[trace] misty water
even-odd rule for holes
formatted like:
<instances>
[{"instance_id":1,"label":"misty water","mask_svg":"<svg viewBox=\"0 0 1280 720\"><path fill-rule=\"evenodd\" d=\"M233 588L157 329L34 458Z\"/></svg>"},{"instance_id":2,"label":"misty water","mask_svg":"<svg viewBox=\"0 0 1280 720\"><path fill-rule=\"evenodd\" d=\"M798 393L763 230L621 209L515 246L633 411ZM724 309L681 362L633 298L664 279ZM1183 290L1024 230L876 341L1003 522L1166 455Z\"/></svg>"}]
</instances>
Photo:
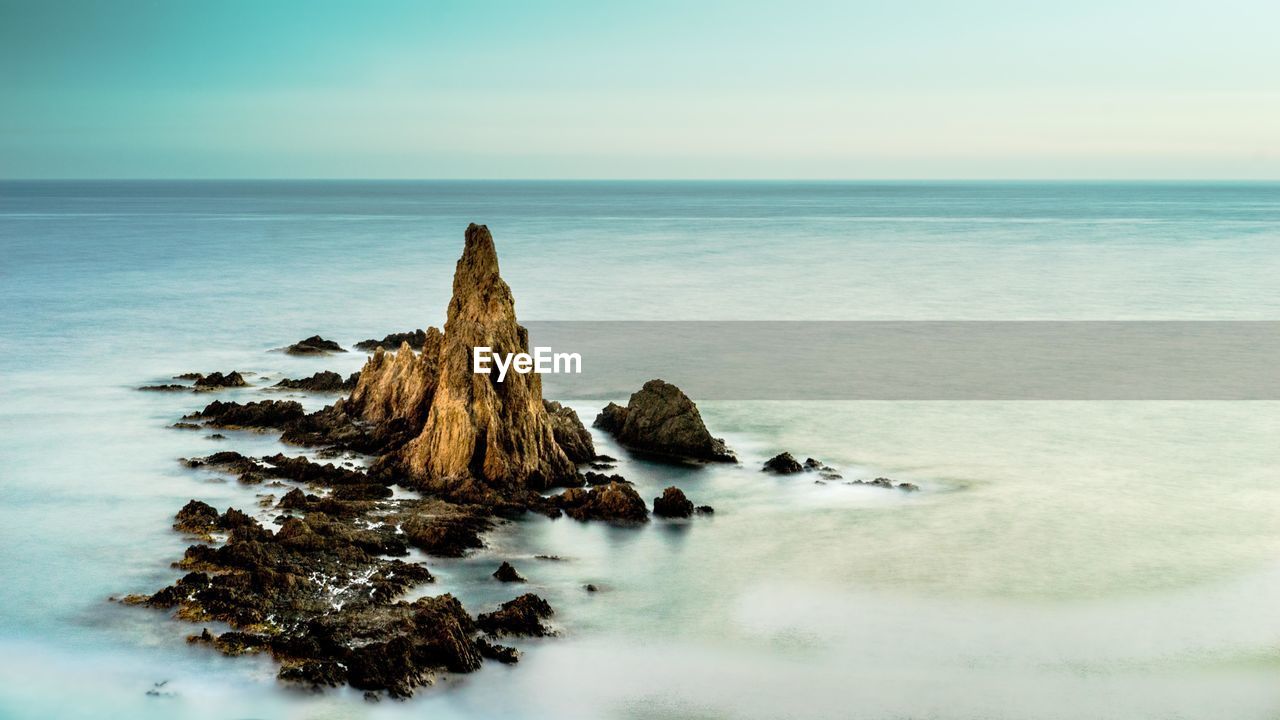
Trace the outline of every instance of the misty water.
<instances>
[{"instance_id":1,"label":"misty water","mask_svg":"<svg viewBox=\"0 0 1280 720\"><path fill-rule=\"evenodd\" d=\"M279 686L269 657L226 658L184 639L201 628L107 598L159 589L181 574L169 566L191 541L170 529L173 513L191 498L252 510L267 489L181 466L176 459L229 449L256 455L286 450L271 434L225 431L225 441L168 426L210 397L135 391L184 371L246 370L254 387L221 392L219 399L297 398L314 410L335 398L263 390L280 378L359 369L364 353L298 358L271 350L316 333L344 344L441 322L466 223L488 223L521 320L1210 320L1280 320L1280 186L1273 184L901 183L0 183L0 716L78 718L620 717L1269 718L1280 709L1280 402L873 402L701 401L707 426L738 452L742 465L687 469L633 458L597 431L594 439L647 499L674 483L715 516L629 528L532 517L499 527L473 557L426 561L438 581L416 592L456 594L474 614L516 594L488 576L508 559L555 608L556 638L520 641L521 663L443 679L408 701L367 702L350 688L315 694ZM762 474L759 463L780 450L823 459L849 479L886 476L920 485L918 494ZM613 396L569 403L587 420Z\"/></svg>"}]
</instances>

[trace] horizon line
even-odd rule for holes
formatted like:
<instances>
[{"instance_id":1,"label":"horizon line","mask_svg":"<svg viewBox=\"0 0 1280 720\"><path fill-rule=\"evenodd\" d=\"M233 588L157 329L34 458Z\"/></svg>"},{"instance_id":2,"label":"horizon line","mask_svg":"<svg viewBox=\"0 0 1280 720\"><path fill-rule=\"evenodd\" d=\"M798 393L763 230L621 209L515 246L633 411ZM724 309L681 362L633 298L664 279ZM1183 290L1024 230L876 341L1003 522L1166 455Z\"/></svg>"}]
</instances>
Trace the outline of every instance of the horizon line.
<instances>
[{"instance_id":1,"label":"horizon line","mask_svg":"<svg viewBox=\"0 0 1280 720\"><path fill-rule=\"evenodd\" d=\"M941 182L984 183L1182 183L1192 182L1213 183L1280 183L1280 177L1270 178L1195 177L1163 178L1127 177L1121 178L1075 177L1054 178L1050 177L1009 177L991 178L969 177L864 178L854 177L847 178L753 177L736 178L732 177L663 178L655 177L489 177L480 178L454 177L249 177L220 176L216 177L0 177L0 182L656 182L733 182L858 183L918 183Z\"/></svg>"}]
</instances>

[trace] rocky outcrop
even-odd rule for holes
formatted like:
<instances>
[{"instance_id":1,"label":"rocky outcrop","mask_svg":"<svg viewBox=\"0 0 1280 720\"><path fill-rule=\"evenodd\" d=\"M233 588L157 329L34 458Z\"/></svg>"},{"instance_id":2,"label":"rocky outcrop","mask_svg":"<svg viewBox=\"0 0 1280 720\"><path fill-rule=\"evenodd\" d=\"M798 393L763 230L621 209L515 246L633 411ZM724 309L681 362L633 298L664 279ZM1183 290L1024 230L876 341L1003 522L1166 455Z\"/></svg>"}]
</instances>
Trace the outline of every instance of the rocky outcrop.
<instances>
[{"instance_id":1,"label":"rocky outcrop","mask_svg":"<svg viewBox=\"0 0 1280 720\"><path fill-rule=\"evenodd\" d=\"M184 418L203 420L207 425L229 428L283 428L304 416L304 411L300 403L293 401L264 400L255 402L242 403L215 401L207 405L204 409Z\"/></svg>"},{"instance_id":2,"label":"rocky outcrop","mask_svg":"<svg viewBox=\"0 0 1280 720\"><path fill-rule=\"evenodd\" d=\"M495 636L507 635L544 636L553 633L541 620L553 614L552 608L543 598L531 593L527 593L501 605L498 610L490 613L484 613L477 616L476 623L481 630Z\"/></svg>"},{"instance_id":3,"label":"rocky outcrop","mask_svg":"<svg viewBox=\"0 0 1280 720\"><path fill-rule=\"evenodd\" d=\"M552 499L556 505L572 518L579 520L600 520L620 522L644 522L648 520L648 513L646 505L632 485L616 482L587 489L581 488L570 488Z\"/></svg>"},{"instance_id":4,"label":"rocky outcrop","mask_svg":"<svg viewBox=\"0 0 1280 720\"><path fill-rule=\"evenodd\" d=\"M519 574L513 566L505 560L492 575L493 577L501 582L512 583L518 583L525 582L525 578Z\"/></svg>"},{"instance_id":5,"label":"rocky outcrop","mask_svg":"<svg viewBox=\"0 0 1280 720\"><path fill-rule=\"evenodd\" d=\"M354 347L362 351L372 352L380 348L386 350L394 350L407 343L412 349L422 350L426 342L426 332L421 329L413 331L387 334L382 340L369 339L356 343Z\"/></svg>"},{"instance_id":6,"label":"rocky outcrop","mask_svg":"<svg viewBox=\"0 0 1280 720\"><path fill-rule=\"evenodd\" d=\"M421 431L391 458L399 472L423 489L473 500L506 497L531 490L540 490L575 478L576 466L556 440L553 422L543 400L539 375L510 373L499 383L495 376L472 372L472 352L475 347L488 347L496 354L529 352L527 331L517 322L511 289L501 278L493 239L485 226L468 226L463 254L456 265L451 299L443 334L431 328L425 334L422 353L415 354L407 342L392 356L379 349L361 371L361 380L343 410L367 422L384 422L394 418L415 424L421 418Z\"/></svg>"},{"instance_id":7,"label":"rocky outcrop","mask_svg":"<svg viewBox=\"0 0 1280 720\"><path fill-rule=\"evenodd\" d=\"M677 459L713 462L736 462L736 458L725 446L723 441L710 435L695 404L677 387L656 378L646 383L641 389L632 395L626 408L612 402L603 409L594 422L594 426L614 435L620 443L633 450Z\"/></svg>"},{"instance_id":8,"label":"rocky outcrop","mask_svg":"<svg viewBox=\"0 0 1280 720\"><path fill-rule=\"evenodd\" d=\"M225 375L220 372L214 372L208 375L202 376L195 380L194 387L199 390L212 390L216 389L249 386L239 371L233 371Z\"/></svg>"},{"instance_id":9,"label":"rocky outcrop","mask_svg":"<svg viewBox=\"0 0 1280 720\"><path fill-rule=\"evenodd\" d=\"M379 347L359 373L359 379L350 397L343 402L344 411L367 422L381 423L403 419L416 435L425 423L438 384L438 356L443 343L443 335L433 327L426 331L422 354L415 353L407 343L402 343L398 352L389 353Z\"/></svg>"},{"instance_id":10,"label":"rocky outcrop","mask_svg":"<svg viewBox=\"0 0 1280 720\"><path fill-rule=\"evenodd\" d=\"M653 500L653 511L655 515L670 518L688 518L694 513L694 506L679 488L672 486L665 488L662 495Z\"/></svg>"},{"instance_id":11,"label":"rocky outcrop","mask_svg":"<svg viewBox=\"0 0 1280 720\"><path fill-rule=\"evenodd\" d=\"M778 474L792 474L802 472L805 468L788 452L783 452L771 458L764 463L762 470L768 472L772 472Z\"/></svg>"},{"instance_id":12,"label":"rocky outcrop","mask_svg":"<svg viewBox=\"0 0 1280 720\"><path fill-rule=\"evenodd\" d=\"M585 427L574 410L557 402L543 399L543 403L551 421L554 439L569 459L575 463L583 463L593 460L596 456L594 444L590 433Z\"/></svg>"},{"instance_id":13,"label":"rocky outcrop","mask_svg":"<svg viewBox=\"0 0 1280 720\"><path fill-rule=\"evenodd\" d=\"M358 385L359 373L354 373L344 379L340 374L330 371L320 371L307 378L295 379L286 378L276 383L275 387L316 392L343 392L352 390Z\"/></svg>"},{"instance_id":14,"label":"rocky outcrop","mask_svg":"<svg viewBox=\"0 0 1280 720\"><path fill-rule=\"evenodd\" d=\"M296 355L310 355L323 354L347 351L334 341L327 340L317 334L286 347L284 352Z\"/></svg>"}]
</instances>

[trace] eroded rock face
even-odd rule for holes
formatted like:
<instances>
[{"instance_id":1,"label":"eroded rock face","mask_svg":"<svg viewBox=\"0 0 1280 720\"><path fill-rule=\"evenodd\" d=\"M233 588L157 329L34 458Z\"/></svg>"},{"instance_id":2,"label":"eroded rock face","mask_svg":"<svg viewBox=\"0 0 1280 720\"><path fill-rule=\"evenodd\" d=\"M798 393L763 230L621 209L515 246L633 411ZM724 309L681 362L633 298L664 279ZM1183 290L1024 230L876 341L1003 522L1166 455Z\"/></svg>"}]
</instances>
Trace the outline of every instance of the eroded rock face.
<instances>
[{"instance_id":1,"label":"eroded rock face","mask_svg":"<svg viewBox=\"0 0 1280 720\"><path fill-rule=\"evenodd\" d=\"M488 347L496 354L529 352L527 331L517 323L511 288L500 278L496 249L487 227L472 225L467 228L464 252L457 264L438 365L439 379L423 433L405 448L403 458L412 475L429 481L469 476L499 487L525 487L541 489L574 475L575 467L555 441L551 421L543 403L539 374L508 374L503 382L472 371L472 354L475 347Z\"/></svg>"},{"instance_id":2,"label":"eroded rock face","mask_svg":"<svg viewBox=\"0 0 1280 720\"><path fill-rule=\"evenodd\" d=\"M626 408L610 402L595 419L594 426L614 435L619 442L634 450L673 458L715 462L736 462L736 458L725 446L722 440L712 437L706 427L695 404L677 387L658 379L647 382L639 391L632 395Z\"/></svg>"},{"instance_id":3,"label":"eroded rock face","mask_svg":"<svg viewBox=\"0 0 1280 720\"><path fill-rule=\"evenodd\" d=\"M433 326L425 334L422 354L415 353L407 342L402 343L398 351L389 353L379 347L359 373L359 380L351 395L343 404L343 410L368 422L381 423L399 419L404 421L418 433L425 423L438 383L438 357L444 336Z\"/></svg>"},{"instance_id":4,"label":"eroded rock face","mask_svg":"<svg viewBox=\"0 0 1280 720\"><path fill-rule=\"evenodd\" d=\"M543 403L551 419L554 438L569 459L575 463L581 463L593 460L596 456L594 444L590 433L585 427L574 410L557 402L544 399Z\"/></svg>"},{"instance_id":5,"label":"eroded rock face","mask_svg":"<svg viewBox=\"0 0 1280 720\"><path fill-rule=\"evenodd\" d=\"M456 265L452 295L443 334L433 328L426 331L421 354L415 354L407 340L393 356L379 349L361 372L361 380L344 406L345 411L367 422L379 423L394 420L421 425L421 431L393 456L398 469L424 489L472 499L543 489L575 478L575 464L557 442L552 419L543 401L539 375L511 373L503 380L471 371L473 347L488 347L496 354L529 352L527 331L517 323L511 288L501 279L493 239L487 228L473 224L467 228L463 254ZM576 438L575 453L581 451L580 438Z\"/></svg>"}]
</instances>

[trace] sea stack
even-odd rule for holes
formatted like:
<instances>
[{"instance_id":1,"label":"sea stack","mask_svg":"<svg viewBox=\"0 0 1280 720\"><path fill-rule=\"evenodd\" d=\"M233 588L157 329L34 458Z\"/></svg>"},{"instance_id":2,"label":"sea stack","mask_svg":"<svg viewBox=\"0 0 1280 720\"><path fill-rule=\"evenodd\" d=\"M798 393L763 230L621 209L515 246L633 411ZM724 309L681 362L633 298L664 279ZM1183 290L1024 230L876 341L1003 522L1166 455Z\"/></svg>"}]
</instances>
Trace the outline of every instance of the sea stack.
<instances>
[{"instance_id":1,"label":"sea stack","mask_svg":"<svg viewBox=\"0 0 1280 720\"><path fill-rule=\"evenodd\" d=\"M529 352L527 329L518 324L511 289L501 278L494 241L486 226L471 224L466 230L464 251L456 266L444 332L429 328L423 351L419 356L405 343L394 355L377 351L360 373L360 382L343 410L369 422L404 421L417 431L413 439L387 459L417 485L443 494L496 492L501 495L526 490L541 490L574 477L577 469L555 439L552 420L543 402L540 375L510 373L499 383L495 375L473 373L472 356L474 347L488 347L496 354Z\"/></svg>"}]
</instances>

